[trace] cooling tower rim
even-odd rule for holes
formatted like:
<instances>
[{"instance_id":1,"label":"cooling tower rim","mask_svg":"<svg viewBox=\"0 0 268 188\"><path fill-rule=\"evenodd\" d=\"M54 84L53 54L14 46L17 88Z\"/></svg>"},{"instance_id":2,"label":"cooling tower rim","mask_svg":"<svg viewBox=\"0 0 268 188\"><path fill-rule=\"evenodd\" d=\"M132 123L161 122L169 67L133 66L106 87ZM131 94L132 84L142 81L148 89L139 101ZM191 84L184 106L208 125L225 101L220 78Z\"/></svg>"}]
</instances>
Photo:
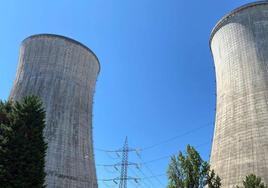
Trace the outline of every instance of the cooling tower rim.
<instances>
[{"instance_id":1,"label":"cooling tower rim","mask_svg":"<svg viewBox=\"0 0 268 188\"><path fill-rule=\"evenodd\" d=\"M213 38L216 33L228 19L232 17L239 12L243 11L243 10L257 6L268 4L268 1L256 1L258 2L254 2L243 5L235 9L228 13L219 20L214 27L211 32L211 33L209 41L209 45L211 49L211 43Z\"/></svg>"},{"instance_id":2,"label":"cooling tower rim","mask_svg":"<svg viewBox=\"0 0 268 188\"><path fill-rule=\"evenodd\" d=\"M78 41L68 37L56 34L55 34L41 33L43 34L38 34L32 35L24 39L21 43L23 44L27 41L34 38L39 38L46 37L55 38L59 38L75 44L85 49L86 50L96 58L98 65L99 68L98 73L99 74L101 68L99 60L96 54L88 47L80 42L78 42Z\"/></svg>"}]
</instances>

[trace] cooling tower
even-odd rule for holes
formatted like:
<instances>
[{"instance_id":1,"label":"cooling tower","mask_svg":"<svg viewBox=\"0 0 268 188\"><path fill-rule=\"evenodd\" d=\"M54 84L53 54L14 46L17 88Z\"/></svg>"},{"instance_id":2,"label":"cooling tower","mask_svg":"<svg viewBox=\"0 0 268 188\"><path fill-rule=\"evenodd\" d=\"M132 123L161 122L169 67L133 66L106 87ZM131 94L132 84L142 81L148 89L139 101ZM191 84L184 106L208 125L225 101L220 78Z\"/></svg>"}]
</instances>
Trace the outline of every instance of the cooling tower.
<instances>
[{"instance_id":1,"label":"cooling tower","mask_svg":"<svg viewBox=\"0 0 268 188\"><path fill-rule=\"evenodd\" d=\"M250 3L235 10L220 20L212 32L210 44L214 59L217 85L217 100L215 126L211 157L211 165L222 179L223 187L233 188L235 185L241 184L246 175L253 173L261 177L268 184L268 1L261 1L254 3Z\"/></svg>"},{"instance_id":2,"label":"cooling tower","mask_svg":"<svg viewBox=\"0 0 268 188\"><path fill-rule=\"evenodd\" d=\"M92 128L92 108L94 89L96 80L100 67L97 57L91 50L82 44L74 40L62 36L47 34L41 34L29 37L23 41L20 50L19 63L15 81L10 95L10 99L15 100L19 100L23 97L29 95L36 95L42 98L46 112L46 126L44 132L45 139L48 144L46 159L46 183L48 188L97 188L96 173L93 151Z\"/></svg>"}]
</instances>

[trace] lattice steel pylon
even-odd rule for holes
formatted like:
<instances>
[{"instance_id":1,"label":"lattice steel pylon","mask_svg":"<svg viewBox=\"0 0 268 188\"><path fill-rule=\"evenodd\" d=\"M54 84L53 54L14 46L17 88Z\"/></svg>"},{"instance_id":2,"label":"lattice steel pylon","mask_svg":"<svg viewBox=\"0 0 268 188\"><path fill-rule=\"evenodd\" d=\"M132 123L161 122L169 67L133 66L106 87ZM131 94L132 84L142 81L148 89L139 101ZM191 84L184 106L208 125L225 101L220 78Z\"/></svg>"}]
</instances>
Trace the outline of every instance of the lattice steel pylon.
<instances>
[{"instance_id":1,"label":"lattice steel pylon","mask_svg":"<svg viewBox=\"0 0 268 188\"><path fill-rule=\"evenodd\" d=\"M128 176L128 167L131 166L136 166L136 168L139 168L140 165L137 163L129 162L128 159L128 153L131 152L138 152L138 149L131 148L130 149L128 145L128 141L127 137L126 137L123 148L118 149L118 150L109 151L107 152L112 152L117 154L117 155L122 157L121 160L121 162L115 164L105 165L103 165L109 167L107 166L113 167L118 171L120 171L120 176L118 177L113 178L109 179L102 179L103 182L108 182L110 181L115 183L117 185L119 181L119 188L127 188L127 182L131 180L138 184L138 181L141 179L137 177L132 177ZM117 168L117 167L121 166L121 169Z\"/></svg>"},{"instance_id":2,"label":"lattice steel pylon","mask_svg":"<svg viewBox=\"0 0 268 188\"><path fill-rule=\"evenodd\" d=\"M121 172L120 181L119 188L127 188L127 183L128 177L127 179L128 171L128 142L127 137L126 137L122 153L122 159L121 168Z\"/></svg>"}]
</instances>

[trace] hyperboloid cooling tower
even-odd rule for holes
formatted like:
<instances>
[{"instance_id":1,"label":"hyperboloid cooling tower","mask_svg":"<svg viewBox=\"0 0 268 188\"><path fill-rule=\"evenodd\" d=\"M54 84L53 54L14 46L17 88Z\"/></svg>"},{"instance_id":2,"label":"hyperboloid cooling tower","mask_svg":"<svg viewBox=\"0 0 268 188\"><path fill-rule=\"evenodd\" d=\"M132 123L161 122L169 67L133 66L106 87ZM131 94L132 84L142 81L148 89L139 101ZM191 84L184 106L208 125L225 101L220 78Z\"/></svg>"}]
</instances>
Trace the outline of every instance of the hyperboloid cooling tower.
<instances>
[{"instance_id":1,"label":"hyperboloid cooling tower","mask_svg":"<svg viewBox=\"0 0 268 188\"><path fill-rule=\"evenodd\" d=\"M21 47L18 67L15 81L9 98L13 100L18 100L27 95L36 95L40 97L44 103L46 114L46 126L44 131L44 135L48 145L46 160L46 183L48 188L97 188L95 165L93 152L92 129L92 105L95 83L100 68L98 60L95 54L88 48L82 44L74 40L62 36L46 34L32 36L24 40Z\"/></svg>"},{"instance_id":2,"label":"hyperboloid cooling tower","mask_svg":"<svg viewBox=\"0 0 268 188\"><path fill-rule=\"evenodd\" d=\"M233 187L241 183L244 177L249 174L253 173L261 177L268 184L268 1L261 1L245 5L233 11L218 22L212 33L210 44L213 55L215 66L217 85L217 96L216 117L214 137L211 156L211 165L222 179L223 187Z\"/></svg>"}]
</instances>

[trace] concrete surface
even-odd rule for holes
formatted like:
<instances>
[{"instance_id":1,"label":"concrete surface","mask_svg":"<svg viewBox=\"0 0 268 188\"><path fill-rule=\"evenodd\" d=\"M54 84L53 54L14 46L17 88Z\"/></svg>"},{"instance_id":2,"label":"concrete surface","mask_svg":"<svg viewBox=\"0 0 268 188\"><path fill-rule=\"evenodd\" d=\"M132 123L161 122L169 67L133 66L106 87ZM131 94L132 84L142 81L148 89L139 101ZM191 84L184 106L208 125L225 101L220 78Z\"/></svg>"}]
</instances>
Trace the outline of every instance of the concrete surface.
<instances>
[{"instance_id":1,"label":"concrete surface","mask_svg":"<svg viewBox=\"0 0 268 188\"><path fill-rule=\"evenodd\" d=\"M10 99L15 100L19 100L24 96L33 94L41 97L44 103L46 114L46 126L44 131L44 135L48 144L45 169L47 174L46 179L47 188L97 188L96 174L93 150L92 129L92 109L93 97L96 79L100 68L98 60L94 53L85 46L78 42L62 36L45 34L31 36L23 41L20 50L19 62L15 81L10 95Z\"/></svg>"},{"instance_id":2,"label":"concrete surface","mask_svg":"<svg viewBox=\"0 0 268 188\"><path fill-rule=\"evenodd\" d=\"M217 85L217 100L214 136L210 162L212 166L222 179L223 187L230 188L240 184L247 174L253 173L261 177L268 184L268 1L262 1L241 6L226 16L217 24L212 33L211 40L211 48L213 55L215 66Z\"/></svg>"}]
</instances>

